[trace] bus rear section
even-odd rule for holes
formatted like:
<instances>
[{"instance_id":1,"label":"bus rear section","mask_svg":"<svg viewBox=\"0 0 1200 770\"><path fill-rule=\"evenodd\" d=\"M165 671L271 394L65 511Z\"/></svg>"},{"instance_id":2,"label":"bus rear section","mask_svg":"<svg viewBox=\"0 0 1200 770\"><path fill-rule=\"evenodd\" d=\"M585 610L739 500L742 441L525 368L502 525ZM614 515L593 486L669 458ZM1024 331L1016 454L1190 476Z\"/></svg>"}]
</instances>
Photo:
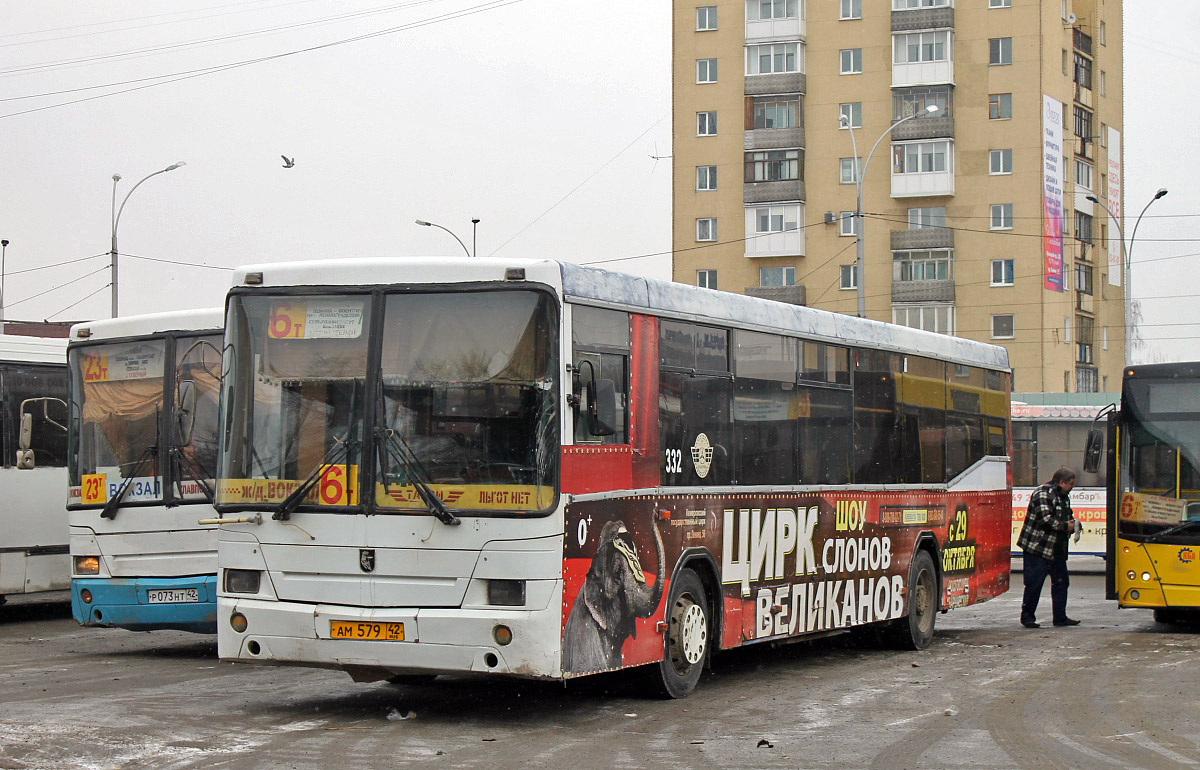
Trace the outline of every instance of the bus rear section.
<instances>
[{"instance_id":1,"label":"bus rear section","mask_svg":"<svg viewBox=\"0 0 1200 770\"><path fill-rule=\"evenodd\" d=\"M0 515L0 604L6 596L66 590L70 582L67 515L60 493L66 485L67 445L67 406L66 340L0 334L0 396L4 410L0 422L0 445L4 454L0 469L5 500Z\"/></svg>"},{"instance_id":2,"label":"bus rear section","mask_svg":"<svg viewBox=\"0 0 1200 770\"><path fill-rule=\"evenodd\" d=\"M273 265L239 269L229 301L218 508L221 515L218 641L223 660L339 668L362 680L473 672L560 680L641 665L668 696L687 696L715 650L871 627L912 650L929 644L937 612L995 597L1009 588L1008 372L1002 349L876 323L547 261L412 259Z\"/></svg>"},{"instance_id":3,"label":"bus rear section","mask_svg":"<svg viewBox=\"0 0 1200 770\"><path fill-rule=\"evenodd\" d=\"M199 522L213 517L212 496L215 483L218 405L222 346L222 311L214 309L126 317L73 326L68 356L72 399L69 491L72 613L85 626L111 626L140 631L174 629L213 634L215 627L216 589L216 526Z\"/></svg>"},{"instance_id":4,"label":"bus rear section","mask_svg":"<svg viewBox=\"0 0 1200 770\"><path fill-rule=\"evenodd\" d=\"M1169 622L1200 620L1200 363L1176 363L1126 367L1120 409L1111 419L1108 461L1110 485L1109 500L1108 598L1116 599L1121 608L1152 608L1156 621Z\"/></svg>"}]
</instances>

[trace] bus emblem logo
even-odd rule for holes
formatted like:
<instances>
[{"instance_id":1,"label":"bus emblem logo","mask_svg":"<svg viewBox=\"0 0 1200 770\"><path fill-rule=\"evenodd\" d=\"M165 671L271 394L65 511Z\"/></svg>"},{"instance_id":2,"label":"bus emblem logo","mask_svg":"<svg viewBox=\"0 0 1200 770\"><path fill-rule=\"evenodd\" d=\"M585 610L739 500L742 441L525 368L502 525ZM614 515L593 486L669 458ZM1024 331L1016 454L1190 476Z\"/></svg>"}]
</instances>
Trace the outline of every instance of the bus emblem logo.
<instances>
[{"instance_id":1,"label":"bus emblem logo","mask_svg":"<svg viewBox=\"0 0 1200 770\"><path fill-rule=\"evenodd\" d=\"M1183 548L1179 551L1178 558L1183 563L1190 563L1196 561L1196 553L1190 548Z\"/></svg>"},{"instance_id":2,"label":"bus emblem logo","mask_svg":"<svg viewBox=\"0 0 1200 770\"><path fill-rule=\"evenodd\" d=\"M714 451L708 438L705 433L699 433L694 444L691 448L691 454L697 475L701 479L706 478L710 469Z\"/></svg>"},{"instance_id":3,"label":"bus emblem logo","mask_svg":"<svg viewBox=\"0 0 1200 770\"><path fill-rule=\"evenodd\" d=\"M374 571L376 562L375 549L360 549L359 554L359 565L363 572L369 573Z\"/></svg>"}]
</instances>

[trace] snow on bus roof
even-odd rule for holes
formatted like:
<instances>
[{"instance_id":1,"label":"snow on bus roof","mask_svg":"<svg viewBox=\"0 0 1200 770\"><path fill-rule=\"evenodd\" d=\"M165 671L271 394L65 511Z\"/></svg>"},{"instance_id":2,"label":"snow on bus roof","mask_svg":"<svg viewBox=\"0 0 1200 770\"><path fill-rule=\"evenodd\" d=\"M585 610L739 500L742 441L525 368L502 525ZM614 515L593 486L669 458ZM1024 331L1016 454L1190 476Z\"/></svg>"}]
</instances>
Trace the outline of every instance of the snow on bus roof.
<instances>
[{"instance_id":1,"label":"snow on bus roof","mask_svg":"<svg viewBox=\"0 0 1200 770\"><path fill-rule=\"evenodd\" d=\"M224 325L224 309L219 307L174 311L128 316L77 323L71 327L69 338L72 343L93 342L97 340L144 336L168 332L221 330Z\"/></svg>"},{"instance_id":2,"label":"snow on bus roof","mask_svg":"<svg viewBox=\"0 0 1200 770\"><path fill-rule=\"evenodd\" d=\"M929 356L995 370L1009 371L1007 350L999 346L833 312L553 260L455 257L384 257L246 265L234 270L233 286L243 286L250 274L256 286L365 286L407 283L439 283L505 281L508 268L525 270L525 280L544 283L561 292L565 299L600 306L639 308L674 318L731 325L740 328L787 333L836 344L856 344L878 349Z\"/></svg>"}]
</instances>

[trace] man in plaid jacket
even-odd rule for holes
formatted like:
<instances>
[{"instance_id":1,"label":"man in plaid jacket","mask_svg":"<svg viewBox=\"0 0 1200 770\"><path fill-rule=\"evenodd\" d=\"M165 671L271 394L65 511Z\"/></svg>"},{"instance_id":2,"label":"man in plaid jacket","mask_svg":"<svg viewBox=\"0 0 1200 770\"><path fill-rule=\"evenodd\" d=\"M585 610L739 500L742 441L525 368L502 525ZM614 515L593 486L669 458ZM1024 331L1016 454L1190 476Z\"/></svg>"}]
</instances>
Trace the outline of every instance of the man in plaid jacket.
<instances>
[{"instance_id":1,"label":"man in plaid jacket","mask_svg":"<svg viewBox=\"0 0 1200 770\"><path fill-rule=\"evenodd\" d=\"M1046 577L1050 576L1053 626L1077 626L1080 621L1067 618L1066 609L1069 580L1067 567L1068 539L1078 526L1070 506L1069 495L1075 484L1076 473L1065 467L1055 472L1051 480L1040 486L1032 493L1023 527L1017 543L1024 553L1024 593L1021 611L1021 624L1028 628L1038 628L1036 610Z\"/></svg>"}]
</instances>

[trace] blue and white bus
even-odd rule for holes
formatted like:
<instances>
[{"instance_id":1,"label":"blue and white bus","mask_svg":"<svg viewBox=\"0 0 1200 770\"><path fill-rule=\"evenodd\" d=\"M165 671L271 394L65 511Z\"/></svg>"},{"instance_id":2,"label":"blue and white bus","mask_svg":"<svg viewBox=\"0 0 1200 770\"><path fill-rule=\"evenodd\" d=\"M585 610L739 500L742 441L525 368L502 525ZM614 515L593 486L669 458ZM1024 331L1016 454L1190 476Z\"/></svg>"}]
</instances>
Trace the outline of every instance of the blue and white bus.
<instances>
[{"instance_id":1,"label":"blue and white bus","mask_svg":"<svg viewBox=\"0 0 1200 770\"><path fill-rule=\"evenodd\" d=\"M216 535L213 526L197 523L212 516L223 321L220 308L135 316L77 324L71 330L68 352L71 400L69 431L69 497L72 611L76 621L89 626L112 626L135 630L176 629L204 633L215 633L216 591Z\"/></svg>"}]
</instances>

